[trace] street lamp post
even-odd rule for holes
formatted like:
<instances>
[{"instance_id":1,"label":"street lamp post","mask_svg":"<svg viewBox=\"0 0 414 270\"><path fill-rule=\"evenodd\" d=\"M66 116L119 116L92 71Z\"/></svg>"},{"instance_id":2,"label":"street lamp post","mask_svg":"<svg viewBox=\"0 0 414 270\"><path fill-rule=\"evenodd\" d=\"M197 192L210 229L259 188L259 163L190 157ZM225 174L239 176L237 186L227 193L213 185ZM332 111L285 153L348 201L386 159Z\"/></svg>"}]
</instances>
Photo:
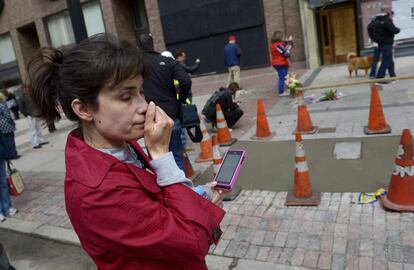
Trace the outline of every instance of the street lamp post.
<instances>
[{"instance_id":1,"label":"street lamp post","mask_svg":"<svg viewBox=\"0 0 414 270\"><path fill-rule=\"evenodd\" d=\"M72 25L76 42L77 43L78 43L82 40L87 38L88 37L84 18L80 2L79 0L67 0L67 5Z\"/></svg>"}]
</instances>

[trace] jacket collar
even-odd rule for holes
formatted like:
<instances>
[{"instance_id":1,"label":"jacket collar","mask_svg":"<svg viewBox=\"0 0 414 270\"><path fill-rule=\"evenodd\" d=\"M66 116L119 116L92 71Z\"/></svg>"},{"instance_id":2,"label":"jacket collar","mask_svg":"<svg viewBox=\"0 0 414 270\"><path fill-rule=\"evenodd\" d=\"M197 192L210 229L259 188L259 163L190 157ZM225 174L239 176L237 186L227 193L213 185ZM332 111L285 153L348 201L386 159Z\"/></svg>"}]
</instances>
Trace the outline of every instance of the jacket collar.
<instances>
[{"instance_id":1,"label":"jacket collar","mask_svg":"<svg viewBox=\"0 0 414 270\"><path fill-rule=\"evenodd\" d=\"M72 130L68 136L65 152L66 162L66 175L83 184L90 187L98 187L112 166L121 161L111 155L107 154L92 147L85 143L83 139L77 134L77 130ZM136 141L132 140L127 143L134 149L145 166L154 172L153 168L149 164L150 160ZM84 176L88 174L88 178Z\"/></svg>"}]
</instances>

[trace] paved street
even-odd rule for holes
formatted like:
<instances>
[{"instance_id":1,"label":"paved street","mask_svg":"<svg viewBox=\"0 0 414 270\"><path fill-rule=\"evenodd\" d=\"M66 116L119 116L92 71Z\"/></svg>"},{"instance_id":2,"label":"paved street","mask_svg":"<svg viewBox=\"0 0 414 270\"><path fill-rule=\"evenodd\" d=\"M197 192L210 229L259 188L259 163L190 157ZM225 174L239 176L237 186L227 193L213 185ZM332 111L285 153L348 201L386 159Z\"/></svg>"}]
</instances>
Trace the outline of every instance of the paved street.
<instances>
[{"instance_id":1,"label":"paved street","mask_svg":"<svg viewBox=\"0 0 414 270\"><path fill-rule=\"evenodd\" d=\"M86 254L81 247L68 244L63 244L55 241L51 241L37 237L31 237L30 235L7 231L0 230L0 242L7 247L7 252L12 260L12 264L16 269L45 270L75 270L91 270L96 269L95 265L91 259Z\"/></svg>"},{"instance_id":2,"label":"paved street","mask_svg":"<svg viewBox=\"0 0 414 270\"><path fill-rule=\"evenodd\" d=\"M207 261L209 269L388 269L414 270L414 213L385 212L378 202L366 205L351 204L351 199L359 194L355 192L323 192L321 204L317 207L285 207L286 190L279 191L261 190L254 187L255 179L251 179L253 188L245 189L235 201L225 203L226 215L222 224L223 236L219 244L211 248ZM16 216L0 224L2 243L5 234L13 234L9 231L18 231L34 237L48 238L58 241L79 245L65 211L63 195L64 161L64 147L67 133L75 125L64 119L57 124L58 132L45 135L50 144L38 150L32 149L29 140L26 120L17 120L16 140L21 158L14 163L25 177L26 191L19 197L13 198L14 204L20 211ZM256 143L260 145L274 143L290 143L295 139L292 133L296 126L296 105L294 100L286 97L280 98L275 95L276 75L273 69L266 69L242 71L242 90L238 96L245 114L233 130L233 135L243 143ZM362 131L363 126L367 124L370 93L368 84L351 87L337 88L345 96L336 101L309 104L308 108L314 124L328 131L304 136L305 140L350 139L366 138ZM392 129L392 134L384 135L391 139L400 135L403 128L411 128L414 132L414 96L413 79L384 86L380 92L386 118ZM276 136L269 142L256 142L249 139L255 132L256 101L259 96L264 98L269 123ZM212 91L225 82L226 74L194 78L194 101L200 110ZM348 81L345 64L322 68L311 85ZM16 251L9 240L3 243L10 250L11 259L22 269L49 269L20 264L24 257L22 249ZM397 74L402 75L412 74L414 57L396 58ZM206 171L211 164L193 164L196 170ZM315 71L299 70L303 81ZM304 96L321 95L326 89L306 92ZM192 145L196 150L188 154L193 162L198 154L198 145ZM397 150L396 146L387 159L393 160ZM391 177L392 160L386 177ZM365 79L352 77L351 81ZM274 179L264 179L271 184ZM89 269L75 267L66 269ZM272 174L279 175L275 169Z\"/></svg>"}]
</instances>

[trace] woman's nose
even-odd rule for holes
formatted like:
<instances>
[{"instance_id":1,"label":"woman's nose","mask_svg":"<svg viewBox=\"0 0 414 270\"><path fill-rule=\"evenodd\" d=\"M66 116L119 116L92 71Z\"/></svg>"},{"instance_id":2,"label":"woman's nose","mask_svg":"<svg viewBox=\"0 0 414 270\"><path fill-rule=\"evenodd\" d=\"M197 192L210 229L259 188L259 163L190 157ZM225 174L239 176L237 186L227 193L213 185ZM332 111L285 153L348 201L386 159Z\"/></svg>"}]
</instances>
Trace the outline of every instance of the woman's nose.
<instances>
[{"instance_id":1,"label":"woman's nose","mask_svg":"<svg viewBox=\"0 0 414 270\"><path fill-rule=\"evenodd\" d=\"M144 98L138 98L137 103L137 112L140 114L146 113L148 105L148 104Z\"/></svg>"}]
</instances>

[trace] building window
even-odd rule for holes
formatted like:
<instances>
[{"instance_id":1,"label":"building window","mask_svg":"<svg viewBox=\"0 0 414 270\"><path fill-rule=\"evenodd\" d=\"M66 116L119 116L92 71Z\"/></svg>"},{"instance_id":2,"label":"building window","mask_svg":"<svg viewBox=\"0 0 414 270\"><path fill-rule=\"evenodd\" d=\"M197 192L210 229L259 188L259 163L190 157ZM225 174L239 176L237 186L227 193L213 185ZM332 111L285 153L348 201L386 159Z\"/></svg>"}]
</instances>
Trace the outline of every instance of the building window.
<instances>
[{"instance_id":1,"label":"building window","mask_svg":"<svg viewBox=\"0 0 414 270\"><path fill-rule=\"evenodd\" d=\"M75 39L68 11L66 11L53 15L47 18L46 22L49 34L50 41L52 46L57 48L63 46L75 43Z\"/></svg>"},{"instance_id":2,"label":"building window","mask_svg":"<svg viewBox=\"0 0 414 270\"><path fill-rule=\"evenodd\" d=\"M75 43L75 38L69 14L67 10L60 13L51 16L46 19L47 28L49 33L50 42L53 47L59 47L69 45ZM88 37L99 33L105 32L105 29L100 5L98 1L92 1L86 3L82 5L82 9L84 17Z\"/></svg>"},{"instance_id":3,"label":"building window","mask_svg":"<svg viewBox=\"0 0 414 270\"><path fill-rule=\"evenodd\" d=\"M105 29L102 15L101 8L99 2L100 1L93 1L83 4L82 7L83 13L87 31L88 36L91 36L96 34L105 32Z\"/></svg>"},{"instance_id":4,"label":"building window","mask_svg":"<svg viewBox=\"0 0 414 270\"><path fill-rule=\"evenodd\" d=\"M143 29L147 27L148 27L148 21L146 11L145 2L144 0L140 0L136 1L132 0L133 9L135 24L136 29Z\"/></svg>"},{"instance_id":5,"label":"building window","mask_svg":"<svg viewBox=\"0 0 414 270\"><path fill-rule=\"evenodd\" d=\"M1 35L0 38L0 64L3 64L17 60L15 54L10 35L8 34L4 35Z\"/></svg>"}]
</instances>

